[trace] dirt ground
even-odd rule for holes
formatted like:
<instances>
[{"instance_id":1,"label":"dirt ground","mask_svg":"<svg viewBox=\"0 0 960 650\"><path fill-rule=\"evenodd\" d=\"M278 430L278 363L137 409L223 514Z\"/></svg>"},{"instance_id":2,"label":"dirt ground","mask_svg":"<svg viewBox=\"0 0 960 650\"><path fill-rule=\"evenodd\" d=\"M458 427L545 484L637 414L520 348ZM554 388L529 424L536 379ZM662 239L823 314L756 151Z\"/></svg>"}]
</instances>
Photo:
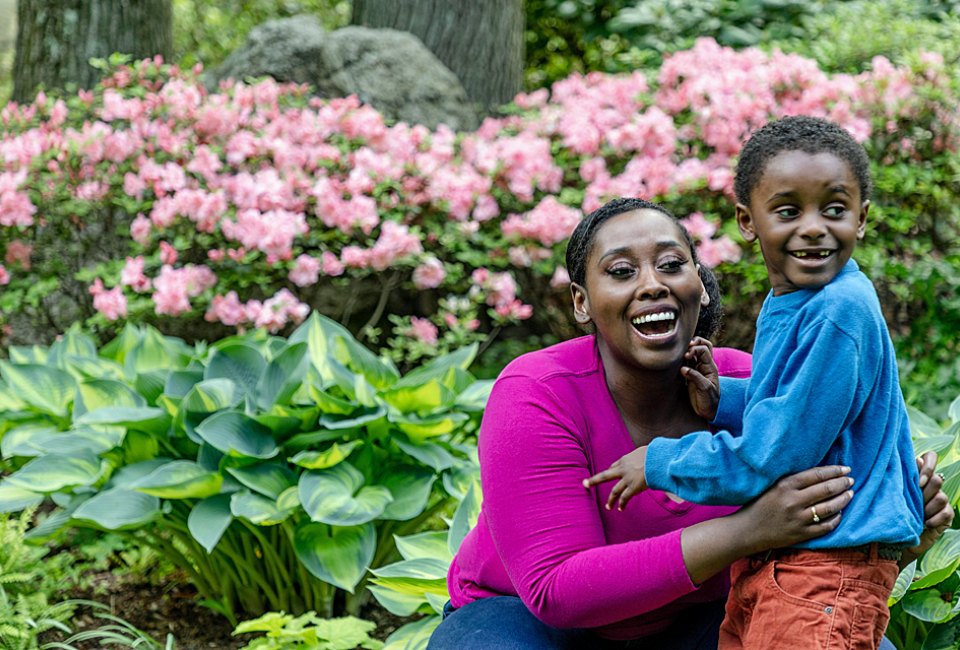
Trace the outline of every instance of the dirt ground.
<instances>
[{"instance_id":1,"label":"dirt ground","mask_svg":"<svg viewBox=\"0 0 960 650\"><path fill-rule=\"evenodd\" d=\"M168 634L174 635L177 650L239 650L255 636L232 637L232 627L227 620L210 609L198 604L195 598L196 592L189 586L174 580L162 585L155 585L117 578L108 571L94 575L94 587L85 593L73 596L103 603L111 608L111 613L127 621L140 630L148 633L163 644ZM373 636L382 640L407 621L391 614L372 601L361 613L361 618L375 622L378 626ZM106 623L93 617L89 610L85 610L74 620L77 628L88 629ZM90 649L102 647L96 644L83 646Z\"/></svg>"}]
</instances>

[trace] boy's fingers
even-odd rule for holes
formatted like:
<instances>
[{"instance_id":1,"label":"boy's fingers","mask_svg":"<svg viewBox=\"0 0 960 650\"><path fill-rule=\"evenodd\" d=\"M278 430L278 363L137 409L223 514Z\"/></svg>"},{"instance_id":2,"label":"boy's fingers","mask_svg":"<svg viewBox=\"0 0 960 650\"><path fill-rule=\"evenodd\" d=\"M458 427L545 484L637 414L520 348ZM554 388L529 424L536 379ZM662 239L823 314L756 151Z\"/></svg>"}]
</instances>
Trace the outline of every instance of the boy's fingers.
<instances>
[{"instance_id":1,"label":"boy's fingers","mask_svg":"<svg viewBox=\"0 0 960 650\"><path fill-rule=\"evenodd\" d=\"M606 509L608 510L612 509L613 505L618 502L622 493L627 487L628 485L625 479L621 479L614 487L611 491L606 504ZM619 509L622 509L622 506L618 506Z\"/></svg>"},{"instance_id":2,"label":"boy's fingers","mask_svg":"<svg viewBox=\"0 0 960 650\"><path fill-rule=\"evenodd\" d=\"M612 466L611 468L603 471L583 481L583 487L588 488L607 481L615 479L620 477L620 474Z\"/></svg>"}]
</instances>

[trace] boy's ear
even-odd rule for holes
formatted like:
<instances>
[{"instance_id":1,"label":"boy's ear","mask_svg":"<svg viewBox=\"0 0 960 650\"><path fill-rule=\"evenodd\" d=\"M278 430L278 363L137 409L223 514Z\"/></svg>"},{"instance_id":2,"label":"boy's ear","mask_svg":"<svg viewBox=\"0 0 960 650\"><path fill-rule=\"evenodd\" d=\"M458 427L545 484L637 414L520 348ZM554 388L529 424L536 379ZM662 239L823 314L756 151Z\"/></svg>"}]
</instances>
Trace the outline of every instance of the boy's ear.
<instances>
[{"instance_id":1,"label":"boy's ear","mask_svg":"<svg viewBox=\"0 0 960 650\"><path fill-rule=\"evenodd\" d=\"M589 300L585 289L580 285L572 282L570 286L573 303L575 321L582 326L588 324L591 320L589 313Z\"/></svg>"},{"instance_id":2,"label":"boy's ear","mask_svg":"<svg viewBox=\"0 0 960 650\"><path fill-rule=\"evenodd\" d=\"M866 222L871 201L867 200L862 202L857 231L857 239L862 240L865 235Z\"/></svg>"},{"instance_id":3,"label":"boy's ear","mask_svg":"<svg viewBox=\"0 0 960 650\"><path fill-rule=\"evenodd\" d=\"M742 236L746 242L751 243L755 242L757 237L750 209L742 203L737 203L735 208L738 227Z\"/></svg>"}]
</instances>

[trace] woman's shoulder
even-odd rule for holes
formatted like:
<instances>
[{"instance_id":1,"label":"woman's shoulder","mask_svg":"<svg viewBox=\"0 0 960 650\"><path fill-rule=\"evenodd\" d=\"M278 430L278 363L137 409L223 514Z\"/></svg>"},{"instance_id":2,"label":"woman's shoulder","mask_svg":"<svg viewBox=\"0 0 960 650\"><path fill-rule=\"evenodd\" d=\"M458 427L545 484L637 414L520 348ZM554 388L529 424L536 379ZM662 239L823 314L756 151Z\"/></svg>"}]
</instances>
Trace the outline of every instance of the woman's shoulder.
<instances>
[{"instance_id":1,"label":"woman's shoulder","mask_svg":"<svg viewBox=\"0 0 960 650\"><path fill-rule=\"evenodd\" d=\"M750 377L752 370L752 355L746 352L737 349L725 347L716 347L713 351L714 360L717 366L720 376L735 378L746 378Z\"/></svg>"},{"instance_id":2,"label":"woman's shoulder","mask_svg":"<svg viewBox=\"0 0 960 650\"><path fill-rule=\"evenodd\" d=\"M599 366L598 357L593 336L582 336L521 355L509 363L499 375L498 381L514 378L525 378L537 381L545 381L558 376L579 376L597 373Z\"/></svg>"}]
</instances>

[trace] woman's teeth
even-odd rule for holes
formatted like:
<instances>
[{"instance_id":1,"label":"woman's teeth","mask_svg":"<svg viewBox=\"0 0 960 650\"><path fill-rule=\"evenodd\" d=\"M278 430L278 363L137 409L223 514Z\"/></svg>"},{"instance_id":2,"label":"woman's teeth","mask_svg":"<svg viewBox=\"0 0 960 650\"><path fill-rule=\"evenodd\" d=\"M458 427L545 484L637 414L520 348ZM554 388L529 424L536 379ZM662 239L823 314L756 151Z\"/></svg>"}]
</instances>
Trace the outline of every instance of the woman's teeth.
<instances>
[{"instance_id":1,"label":"woman's teeth","mask_svg":"<svg viewBox=\"0 0 960 650\"><path fill-rule=\"evenodd\" d=\"M647 314L633 319L632 321L634 325L639 325L651 322L669 320L675 320L676 316L673 312L660 312L658 313Z\"/></svg>"},{"instance_id":2,"label":"woman's teeth","mask_svg":"<svg viewBox=\"0 0 960 650\"><path fill-rule=\"evenodd\" d=\"M669 334L673 332L676 326L676 314L672 312L661 312L648 314L632 319L632 324L637 331L642 334L648 336L653 336Z\"/></svg>"}]
</instances>

